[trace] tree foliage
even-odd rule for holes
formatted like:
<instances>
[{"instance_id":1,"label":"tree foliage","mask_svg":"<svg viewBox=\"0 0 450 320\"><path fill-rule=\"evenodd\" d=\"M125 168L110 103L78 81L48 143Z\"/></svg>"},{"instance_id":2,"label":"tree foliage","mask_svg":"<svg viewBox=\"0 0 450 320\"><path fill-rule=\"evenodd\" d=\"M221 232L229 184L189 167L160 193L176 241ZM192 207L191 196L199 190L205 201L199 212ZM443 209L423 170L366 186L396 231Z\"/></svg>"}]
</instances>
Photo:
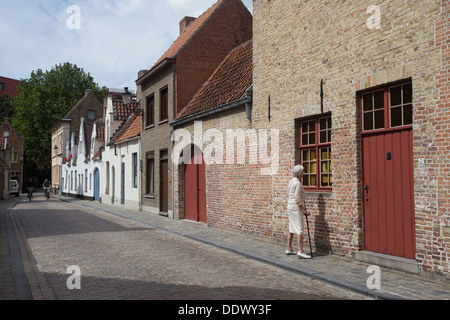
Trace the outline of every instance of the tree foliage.
<instances>
[{"instance_id":1,"label":"tree foliage","mask_svg":"<svg viewBox=\"0 0 450 320\"><path fill-rule=\"evenodd\" d=\"M51 166L51 154L52 150L51 141L51 129L57 121L63 118L67 113L84 95L87 89L92 89L101 102L108 92L106 87L100 88L91 75L75 65L67 62L66 63L57 65L50 70L45 72L40 69L32 72L30 78L21 80L21 84L19 85L20 95L13 100L14 113L12 117L12 123L19 132L24 135L24 152L25 160L29 166L33 167L36 171L28 174L35 174L41 172L49 173Z\"/></svg>"}]
</instances>

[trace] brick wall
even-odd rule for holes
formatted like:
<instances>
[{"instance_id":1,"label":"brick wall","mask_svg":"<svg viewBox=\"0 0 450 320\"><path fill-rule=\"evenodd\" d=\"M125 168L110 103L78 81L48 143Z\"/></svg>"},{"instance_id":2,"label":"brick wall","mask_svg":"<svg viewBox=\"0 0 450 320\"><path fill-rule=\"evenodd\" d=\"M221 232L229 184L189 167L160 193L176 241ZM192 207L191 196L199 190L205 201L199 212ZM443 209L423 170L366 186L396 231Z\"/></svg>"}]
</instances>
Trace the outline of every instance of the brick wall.
<instances>
[{"instance_id":1,"label":"brick wall","mask_svg":"<svg viewBox=\"0 0 450 320\"><path fill-rule=\"evenodd\" d=\"M201 85L208 79L211 74L227 54L235 47L251 39L252 37L252 16L246 7L242 4L240 0L226 0L205 23L177 56L177 93L176 100L177 111L180 111L189 101Z\"/></svg>"},{"instance_id":2,"label":"brick wall","mask_svg":"<svg viewBox=\"0 0 450 320\"><path fill-rule=\"evenodd\" d=\"M266 223L266 213L261 210L262 227L275 238L284 241L287 229L287 221L285 217L286 189L292 166L299 162L296 149L296 120L321 113L320 96L320 81L324 81L324 112L331 112L333 125L333 192L308 193L308 205L312 214L310 221L315 245L321 249L344 255L364 249L363 218L362 206L359 111L356 104L357 94L361 90L404 79L412 79L414 95L413 127L414 185L416 228L416 259L424 271L448 275L449 242L448 189L449 156L448 123L449 118L448 23L448 1L406 1L396 0L380 2L380 29L370 28L368 22L374 13L366 11L373 1L313 2L288 2L260 0L254 2L254 128L276 128L280 130L280 171L259 192L267 195L258 201L259 207L270 208L271 223ZM256 203L250 199L249 207ZM249 181L254 177L248 174Z\"/></svg>"}]
</instances>

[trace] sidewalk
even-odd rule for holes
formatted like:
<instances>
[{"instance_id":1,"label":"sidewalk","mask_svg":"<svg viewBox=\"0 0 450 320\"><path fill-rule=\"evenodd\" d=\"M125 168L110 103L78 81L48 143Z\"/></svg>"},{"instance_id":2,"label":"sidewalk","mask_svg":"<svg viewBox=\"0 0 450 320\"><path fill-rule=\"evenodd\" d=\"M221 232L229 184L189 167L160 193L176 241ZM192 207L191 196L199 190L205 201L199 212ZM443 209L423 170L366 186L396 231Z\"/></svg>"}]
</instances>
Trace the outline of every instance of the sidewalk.
<instances>
[{"instance_id":1,"label":"sidewalk","mask_svg":"<svg viewBox=\"0 0 450 320\"><path fill-rule=\"evenodd\" d=\"M294 256L288 256L284 254L285 248L283 244L272 242L268 240L250 236L235 232L216 229L201 223L197 223L185 220L172 220L158 215L119 208L120 207L89 201L57 196L53 196L54 198L79 205L100 210L138 222L177 235L214 246L294 272L301 274L364 294L370 297L381 299L450 300L450 281L430 279L425 277L396 270L381 267L381 290L368 290L366 283L371 274L366 273L370 264L334 255L324 255L316 254L312 260L301 260Z\"/></svg>"}]
</instances>

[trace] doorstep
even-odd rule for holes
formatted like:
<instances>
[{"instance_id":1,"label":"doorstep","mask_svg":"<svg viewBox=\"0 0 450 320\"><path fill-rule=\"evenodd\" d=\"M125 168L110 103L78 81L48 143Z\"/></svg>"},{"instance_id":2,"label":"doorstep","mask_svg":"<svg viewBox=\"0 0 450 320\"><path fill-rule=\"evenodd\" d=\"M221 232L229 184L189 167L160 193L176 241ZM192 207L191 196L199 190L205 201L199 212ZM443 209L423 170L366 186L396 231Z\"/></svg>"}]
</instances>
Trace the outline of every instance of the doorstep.
<instances>
[{"instance_id":1,"label":"doorstep","mask_svg":"<svg viewBox=\"0 0 450 320\"><path fill-rule=\"evenodd\" d=\"M408 259L394 256L372 252L366 251L353 252L354 257L356 260L380 266L388 267L394 269L416 274L419 274L420 272L419 266L416 261L412 259Z\"/></svg>"}]
</instances>

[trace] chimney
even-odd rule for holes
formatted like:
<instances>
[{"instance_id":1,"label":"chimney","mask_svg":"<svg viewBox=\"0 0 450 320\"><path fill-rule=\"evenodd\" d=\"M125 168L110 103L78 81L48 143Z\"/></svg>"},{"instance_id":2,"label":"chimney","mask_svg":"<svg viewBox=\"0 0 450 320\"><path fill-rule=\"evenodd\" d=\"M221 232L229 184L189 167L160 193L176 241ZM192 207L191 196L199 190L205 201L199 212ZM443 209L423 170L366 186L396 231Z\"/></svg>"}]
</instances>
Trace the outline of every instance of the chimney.
<instances>
[{"instance_id":1,"label":"chimney","mask_svg":"<svg viewBox=\"0 0 450 320\"><path fill-rule=\"evenodd\" d=\"M187 29L190 24L196 20L196 18L192 17L185 16L180 22L180 35Z\"/></svg>"}]
</instances>

